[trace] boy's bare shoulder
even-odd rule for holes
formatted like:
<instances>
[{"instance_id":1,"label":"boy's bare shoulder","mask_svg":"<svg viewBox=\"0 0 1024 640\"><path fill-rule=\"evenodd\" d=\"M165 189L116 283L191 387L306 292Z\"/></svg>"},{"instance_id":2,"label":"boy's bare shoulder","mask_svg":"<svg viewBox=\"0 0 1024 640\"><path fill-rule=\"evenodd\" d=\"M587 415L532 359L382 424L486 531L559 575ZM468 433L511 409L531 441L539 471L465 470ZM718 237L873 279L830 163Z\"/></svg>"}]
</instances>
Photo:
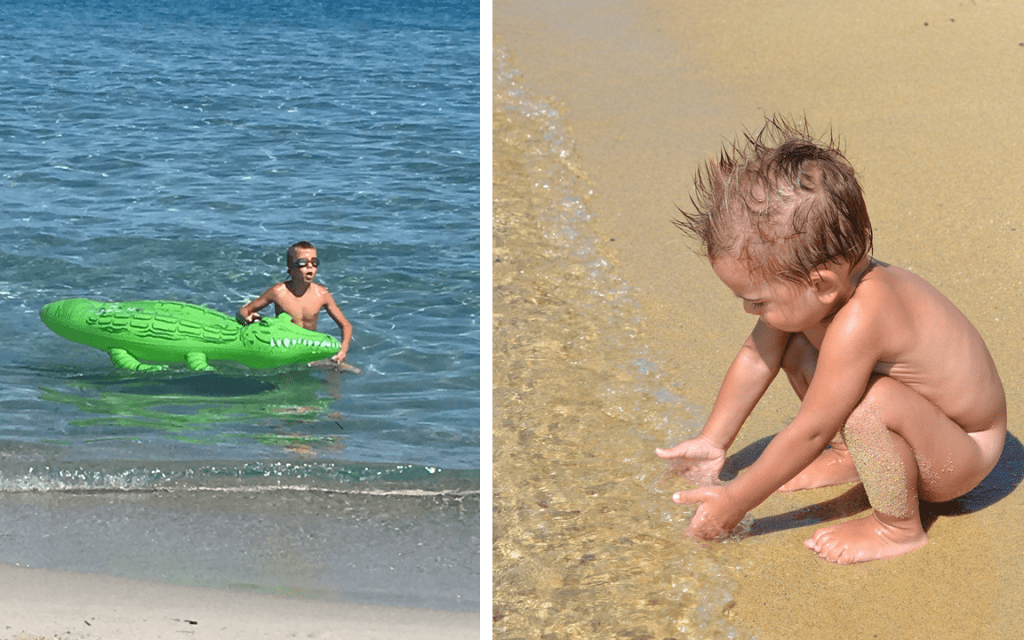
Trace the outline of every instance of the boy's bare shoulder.
<instances>
[{"instance_id":1,"label":"boy's bare shoulder","mask_svg":"<svg viewBox=\"0 0 1024 640\"><path fill-rule=\"evenodd\" d=\"M329 290L324 286L318 283L312 283L311 288L318 298L326 300L331 298L331 294Z\"/></svg>"},{"instance_id":2,"label":"boy's bare shoulder","mask_svg":"<svg viewBox=\"0 0 1024 640\"><path fill-rule=\"evenodd\" d=\"M279 300L283 294L288 292L286 283L281 282L273 285L269 288L264 295L268 296L275 301Z\"/></svg>"}]
</instances>

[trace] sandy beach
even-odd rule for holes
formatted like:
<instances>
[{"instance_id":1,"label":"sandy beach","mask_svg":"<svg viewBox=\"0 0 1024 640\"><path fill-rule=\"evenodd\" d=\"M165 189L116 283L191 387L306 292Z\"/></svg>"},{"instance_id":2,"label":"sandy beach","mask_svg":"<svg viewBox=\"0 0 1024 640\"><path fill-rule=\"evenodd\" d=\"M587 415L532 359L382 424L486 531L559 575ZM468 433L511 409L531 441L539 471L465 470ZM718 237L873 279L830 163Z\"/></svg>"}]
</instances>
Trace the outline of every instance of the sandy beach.
<instances>
[{"instance_id":1,"label":"sandy beach","mask_svg":"<svg viewBox=\"0 0 1024 640\"><path fill-rule=\"evenodd\" d=\"M417 609L322 602L218 590L176 586L119 578L0 565L0 582L5 586L0 601L0 638L7 640L35 640L40 638L124 640L176 638L206 638L220 640L263 638L377 638L381 639L426 638L480 638L479 617L474 614Z\"/></svg>"},{"instance_id":2,"label":"sandy beach","mask_svg":"<svg viewBox=\"0 0 1024 640\"><path fill-rule=\"evenodd\" d=\"M687 206L694 171L702 160L745 129L757 130L767 114L803 115L815 131L838 133L862 183L875 232L874 256L915 271L938 287L972 319L991 349L1009 398L1010 438L985 497L929 510L927 547L890 561L841 568L821 561L800 544L822 519L863 508L851 486L774 496L755 510L754 537L703 551L737 568L731 599L716 615L757 638L1004 638L1024 634L1022 543L1016 532L1021 506L1021 402L1024 391L1022 277L1024 218L1019 198L1024 177L1024 84L1024 10L1009 3L912 2L895 4L875 0L821 10L809 1L781 5L764 1L680 3L669 2L500 0L494 4L494 45L507 53L524 88L558 106L592 193L586 201L598 250L638 307L635 334L646 343L660 372L689 403L695 421L707 415L724 372L752 323L671 221L676 205ZM729 453L755 451L796 413L797 403L784 378L771 387ZM518 462L496 455L495 564L502 567L506 531L517 531L518 504L501 480ZM652 446L673 445L683 435L641 427L622 437L641 441L648 458L635 464L658 467ZM539 614L532 624L556 637L587 637L579 628L559 627ZM528 594L520 578L502 577L495 587ZM495 613L497 628L514 618L510 608ZM634 610L659 612L650 595ZM650 584L650 593L669 593L673 584ZM641 620L632 625L654 627L661 621ZM511 627L495 637L517 637ZM811 507L829 501L829 513ZM654 400L640 411L659 411Z\"/></svg>"},{"instance_id":3,"label":"sandy beach","mask_svg":"<svg viewBox=\"0 0 1024 640\"><path fill-rule=\"evenodd\" d=\"M210 638L362 637L392 638L448 636L478 639L480 632L472 565L463 540L475 541L472 498L440 510L434 502L306 492L171 491L131 492L22 491L6 493L0 501L0 538L6 563L0 563L0 639L25 638L117 639L189 637ZM406 537L389 535L401 529L411 531ZM460 592L446 597L452 587Z\"/></svg>"}]
</instances>

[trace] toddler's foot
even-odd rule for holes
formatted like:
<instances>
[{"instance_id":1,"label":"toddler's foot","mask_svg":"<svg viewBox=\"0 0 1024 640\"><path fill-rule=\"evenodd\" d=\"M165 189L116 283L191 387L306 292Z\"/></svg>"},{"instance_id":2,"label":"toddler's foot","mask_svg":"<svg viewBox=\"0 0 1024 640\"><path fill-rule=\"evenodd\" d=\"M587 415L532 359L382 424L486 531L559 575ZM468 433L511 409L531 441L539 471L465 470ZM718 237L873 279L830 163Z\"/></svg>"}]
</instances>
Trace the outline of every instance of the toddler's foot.
<instances>
[{"instance_id":1,"label":"toddler's foot","mask_svg":"<svg viewBox=\"0 0 1024 640\"><path fill-rule=\"evenodd\" d=\"M825 449L815 460L796 476L781 487L778 491L793 491L824 487L855 482L859 481L859 476L849 452L844 448L829 447Z\"/></svg>"},{"instance_id":2,"label":"toddler's foot","mask_svg":"<svg viewBox=\"0 0 1024 640\"><path fill-rule=\"evenodd\" d=\"M908 520L901 520L873 513L867 516L818 530L803 544L824 559L839 564L850 564L897 556L913 551L925 545L928 539L916 515Z\"/></svg>"}]
</instances>

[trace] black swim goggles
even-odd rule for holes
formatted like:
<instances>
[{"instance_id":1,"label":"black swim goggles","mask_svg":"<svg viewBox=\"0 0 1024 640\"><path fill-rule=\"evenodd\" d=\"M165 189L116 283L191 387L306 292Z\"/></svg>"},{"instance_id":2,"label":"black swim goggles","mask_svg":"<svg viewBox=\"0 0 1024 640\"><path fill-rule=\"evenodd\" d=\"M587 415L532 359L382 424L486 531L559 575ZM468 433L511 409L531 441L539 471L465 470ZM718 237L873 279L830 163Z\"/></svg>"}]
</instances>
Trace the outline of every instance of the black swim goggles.
<instances>
[{"instance_id":1,"label":"black swim goggles","mask_svg":"<svg viewBox=\"0 0 1024 640\"><path fill-rule=\"evenodd\" d=\"M314 268L318 268L319 264L319 258L306 259L308 258L300 258L295 260L290 263L290 267L297 267L302 268L307 266L311 264Z\"/></svg>"}]
</instances>

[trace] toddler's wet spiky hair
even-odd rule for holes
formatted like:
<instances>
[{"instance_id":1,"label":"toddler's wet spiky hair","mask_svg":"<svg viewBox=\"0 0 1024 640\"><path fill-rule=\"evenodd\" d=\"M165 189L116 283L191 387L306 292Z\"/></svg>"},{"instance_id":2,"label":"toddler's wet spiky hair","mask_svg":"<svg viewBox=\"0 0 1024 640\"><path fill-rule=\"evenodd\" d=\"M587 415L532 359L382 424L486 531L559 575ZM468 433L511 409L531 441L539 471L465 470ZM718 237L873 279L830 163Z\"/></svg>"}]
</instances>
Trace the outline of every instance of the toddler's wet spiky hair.
<instances>
[{"instance_id":1,"label":"toddler's wet spiky hair","mask_svg":"<svg viewBox=\"0 0 1024 640\"><path fill-rule=\"evenodd\" d=\"M680 210L682 217L674 224L701 242L703 252L713 263L718 257L729 256L743 261L752 274L762 279L809 283L812 273L823 266L843 261L853 264L872 251L872 230L861 190L852 167L840 150L838 142L830 133L828 141L818 142L804 124L793 124L778 115L768 119L758 135L744 134L743 141L735 141L721 152L720 156L705 163L694 178L696 194L691 198L695 213Z\"/></svg>"}]
</instances>

